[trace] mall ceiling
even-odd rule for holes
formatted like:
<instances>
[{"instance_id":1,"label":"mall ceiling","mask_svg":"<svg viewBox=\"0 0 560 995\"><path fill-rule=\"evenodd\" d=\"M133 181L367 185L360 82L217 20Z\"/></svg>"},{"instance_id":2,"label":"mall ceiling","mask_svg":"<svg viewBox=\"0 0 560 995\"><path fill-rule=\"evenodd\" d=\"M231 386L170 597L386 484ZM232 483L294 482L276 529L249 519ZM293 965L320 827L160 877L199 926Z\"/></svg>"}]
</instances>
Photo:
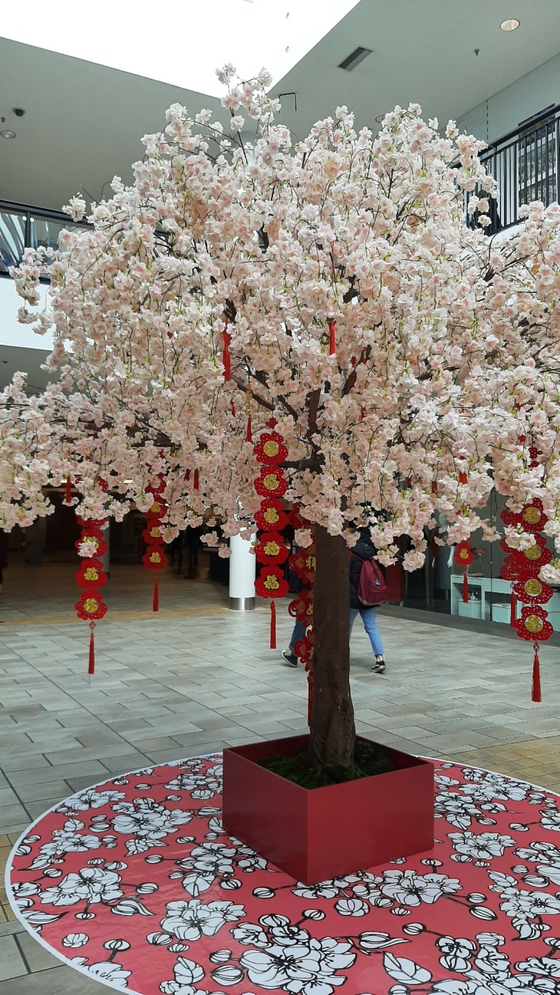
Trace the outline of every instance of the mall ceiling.
<instances>
[{"instance_id":1,"label":"mall ceiling","mask_svg":"<svg viewBox=\"0 0 560 995\"><path fill-rule=\"evenodd\" d=\"M560 2L556 0L418 0L363 0L273 88L274 95L294 91L298 98L284 96L282 117L297 137L302 137L316 119L329 115L339 103L355 109L358 124L375 127L375 118L398 103L420 102L427 117L437 116L442 122L460 115L555 55L560 49ZM2 128L17 131L15 140L0 139L0 198L57 209L80 189L97 200L115 173L130 181L130 164L142 156L141 135L160 129L166 107L178 100L194 111L207 106L227 119L217 100L166 84L0 38L0 117L6 117ZM373 51L352 73L337 67L358 45ZM522 21L518 31L507 33L500 30L501 21L512 16ZM13 107L25 108L25 116L16 119ZM255 70L262 65L256 44Z\"/></svg>"}]
</instances>

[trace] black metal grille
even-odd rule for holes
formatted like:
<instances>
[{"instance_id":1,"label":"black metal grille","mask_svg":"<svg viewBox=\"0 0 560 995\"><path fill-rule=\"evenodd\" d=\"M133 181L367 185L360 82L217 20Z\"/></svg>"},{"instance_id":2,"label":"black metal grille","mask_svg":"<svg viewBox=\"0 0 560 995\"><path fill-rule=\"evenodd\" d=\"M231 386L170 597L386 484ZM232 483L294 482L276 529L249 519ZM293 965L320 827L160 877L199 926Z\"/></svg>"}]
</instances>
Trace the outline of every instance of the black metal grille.
<instances>
[{"instance_id":1,"label":"black metal grille","mask_svg":"<svg viewBox=\"0 0 560 995\"><path fill-rule=\"evenodd\" d=\"M485 231L490 234L520 222L519 208L535 200L543 202L546 207L558 199L558 188L560 173L560 104L545 112L524 127L519 128L491 145L482 153L481 158L487 172L495 178L498 186L498 197L491 213L492 224Z\"/></svg>"}]
</instances>

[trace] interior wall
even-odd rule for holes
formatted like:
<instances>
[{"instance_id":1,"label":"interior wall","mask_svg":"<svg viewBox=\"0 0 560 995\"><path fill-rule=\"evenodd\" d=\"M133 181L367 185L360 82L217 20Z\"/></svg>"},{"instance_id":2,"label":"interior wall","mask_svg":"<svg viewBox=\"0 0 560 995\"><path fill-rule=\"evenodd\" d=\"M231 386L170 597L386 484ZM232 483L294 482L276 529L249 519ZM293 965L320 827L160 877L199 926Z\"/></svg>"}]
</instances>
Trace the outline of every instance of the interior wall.
<instances>
[{"instance_id":1,"label":"interior wall","mask_svg":"<svg viewBox=\"0 0 560 995\"><path fill-rule=\"evenodd\" d=\"M491 143L495 141L516 128L521 122L550 105L560 103L560 53L470 110L458 120L459 129Z\"/></svg>"}]
</instances>

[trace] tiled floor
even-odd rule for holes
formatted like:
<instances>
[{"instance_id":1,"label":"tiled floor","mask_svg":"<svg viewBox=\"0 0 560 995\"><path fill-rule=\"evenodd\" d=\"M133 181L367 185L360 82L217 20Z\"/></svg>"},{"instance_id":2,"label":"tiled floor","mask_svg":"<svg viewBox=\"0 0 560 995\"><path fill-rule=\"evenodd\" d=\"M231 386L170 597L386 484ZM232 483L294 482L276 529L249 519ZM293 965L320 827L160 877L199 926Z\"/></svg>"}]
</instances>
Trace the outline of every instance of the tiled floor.
<instances>
[{"instance_id":1,"label":"tiled floor","mask_svg":"<svg viewBox=\"0 0 560 995\"><path fill-rule=\"evenodd\" d=\"M87 677L87 624L76 621L71 608L76 597L71 563L35 568L12 566L6 573L0 613L0 860L4 862L12 843L28 823L69 793L123 771L262 738L274 738L305 731L306 689L304 672L281 666L280 655L268 650L268 609L242 614L227 611L227 590L213 585L193 583L168 573L161 586L159 617L151 614L150 582L140 568L116 567L105 592L111 612L96 630L97 672L90 684ZM389 669L381 678L369 672L370 648L363 629L356 625L352 642L352 683L358 729L376 740L416 753L449 757L521 777L560 792L559 682L560 648L548 646L542 650L543 704L530 703L531 647L516 641L395 618L380 617ZM104 989L62 966L22 931L6 904L6 894L0 890L0 995L101 995ZM287 614L279 613L279 646L286 644L292 626Z\"/></svg>"}]
</instances>

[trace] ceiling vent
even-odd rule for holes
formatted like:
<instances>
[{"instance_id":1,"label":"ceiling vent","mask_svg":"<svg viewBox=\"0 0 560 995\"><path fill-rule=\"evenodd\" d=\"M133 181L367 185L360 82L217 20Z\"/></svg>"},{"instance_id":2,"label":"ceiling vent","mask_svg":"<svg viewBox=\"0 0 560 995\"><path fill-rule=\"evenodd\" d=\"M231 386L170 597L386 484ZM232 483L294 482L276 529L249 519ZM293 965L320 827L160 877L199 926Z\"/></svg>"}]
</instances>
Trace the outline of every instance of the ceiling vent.
<instances>
[{"instance_id":1,"label":"ceiling vent","mask_svg":"<svg viewBox=\"0 0 560 995\"><path fill-rule=\"evenodd\" d=\"M339 64L339 68L343 69L349 72L353 71L367 56L371 54L372 50L362 47L358 47L353 51Z\"/></svg>"}]
</instances>

